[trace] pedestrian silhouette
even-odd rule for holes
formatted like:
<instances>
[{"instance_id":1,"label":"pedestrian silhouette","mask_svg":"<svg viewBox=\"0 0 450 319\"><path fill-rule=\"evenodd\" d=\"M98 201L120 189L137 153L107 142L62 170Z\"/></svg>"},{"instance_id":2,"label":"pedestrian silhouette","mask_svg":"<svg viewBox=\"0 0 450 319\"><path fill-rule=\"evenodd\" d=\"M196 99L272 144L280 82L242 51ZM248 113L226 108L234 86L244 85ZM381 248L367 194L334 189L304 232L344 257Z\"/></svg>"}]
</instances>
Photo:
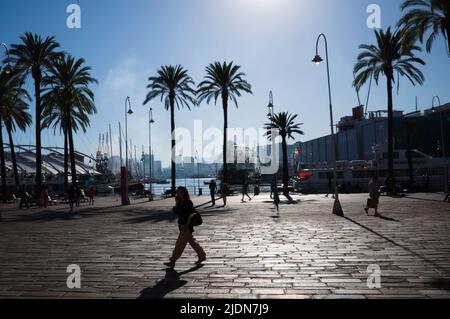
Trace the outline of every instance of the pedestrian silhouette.
<instances>
[{"instance_id":1,"label":"pedestrian silhouette","mask_svg":"<svg viewBox=\"0 0 450 319\"><path fill-rule=\"evenodd\" d=\"M245 182L244 183L242 187L242 198L241 202L244 202L245 195L246 196L249 198L249 202L250 201L253 199L249 196L248 192L249 186L247 181Z\"/></svg>"},{"instance_id":2,"label":"pedestrian silhouette","mask_svg":"<svg viewBox=\"0 0 450 319\"><path fill-rule=\"evenodd\" d=\"M206 260L206 253L193 236L194 228L192 220L197 213L190 198L188 190L184 187L178 187L175 198L176 204L172 211L178 216L179 234L176 244L169 262L164 265L174 269L176 262L182 255L188 242L198 255L198 260L195 264L199 265Z\"/></svg>"}]
</instances>

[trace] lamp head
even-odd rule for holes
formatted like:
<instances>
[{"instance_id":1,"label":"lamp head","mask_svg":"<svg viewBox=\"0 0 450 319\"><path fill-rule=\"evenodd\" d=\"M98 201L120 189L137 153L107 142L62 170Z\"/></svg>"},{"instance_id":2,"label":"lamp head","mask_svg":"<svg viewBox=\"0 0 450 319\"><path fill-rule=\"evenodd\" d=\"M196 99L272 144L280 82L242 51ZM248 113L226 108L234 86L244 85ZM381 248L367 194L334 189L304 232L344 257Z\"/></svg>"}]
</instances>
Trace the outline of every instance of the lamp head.
<instances>
[{"instance_id":1,"label":"lamp head","mask_svg":"<svg viewBox=\"0 0 450 319\"><path fill-rule=\"evenodd\" d=\"M154 124L155 122L152 118L150 121L150 124Z\"/></svg>"},{"instance_id":2,"label":"lamp head","mask_svg":"<svg viewBox=\"0 0 450 319\"><path fill-rule=\"evenodd\" d=\"M316 55L312 61L312 62L316 64L321 64L319 63L323 62L323 60L320 55Z\"/></svg>"},{"instance_id":3,"label":"lamp head","mask_svg":"<svg viewBox=\"0 0 450 319\"><path fill-rule=\"evenodd\" d=\"M270 119L272 116L272 115L274 108L274 106L271 101L268 106L268 115L267 115Z\"/></svg>"},{"instance_id":4,"label":"lamp head","mask_svg":"<svg viewBox=\"0 0 450 319\"><path fill-rule=\"evenodd\" d=\"M4 67L4 72L8 75L13 72L13 69L12 68L9 64Z\"/></svg>"},{"instance_id":5,"label":"lamp head","mask_svg":"<svg viewBox=\"0 0 450 319\"><path fill-rule=\"evenodd\" d=\"M130 115L132 115L134 113L132 109L130 108L128 112L126 112Z\"/></svg>"}]
</instances>

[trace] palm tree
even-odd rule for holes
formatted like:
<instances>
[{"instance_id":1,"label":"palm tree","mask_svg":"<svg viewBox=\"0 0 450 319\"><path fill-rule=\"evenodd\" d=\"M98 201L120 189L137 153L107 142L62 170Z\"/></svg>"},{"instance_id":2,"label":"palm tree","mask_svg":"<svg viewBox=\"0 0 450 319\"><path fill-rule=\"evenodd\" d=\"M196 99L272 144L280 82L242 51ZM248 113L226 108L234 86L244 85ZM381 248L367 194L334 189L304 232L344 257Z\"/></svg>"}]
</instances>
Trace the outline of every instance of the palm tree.
<instances>
[{"instance_id":1,"label":"palm tree","mask_svg":"<svg viewBox=\"0 0 450 319\"><path fill-rule=\"evenodd\" d=\"M16 131L17 128L24 132L27 127L31 125L32 121L29 111L29 107L28 103L32 99L23 87L24 82L22 77L16 76L10 81L9 90L2 94L2 99L0 111L3 122L8 133L11 156L16 186L19 191L20 187L20 181L19 177L12 133ZM3 86L0 90L3 91Z\"/></svg>"},{"instance_id":2,"label":"palm tree","mask_svg":"<svg viewBox=\"0 0 450 319\"><path fill-rule=\"evenodd\" d=\"M401 7L402 11L409 10L398 23L398 25L414 32L423 44L426 33L429 33L426 43L426 48L427 52L431 51L435 39L441 34L447 42L449 56L450 54L450 2L447 0L406 0Z\"/></svg>"},{"instance_id":3,"label":"palm tree","mask_svg":"<svg viewBox=\"0 0 450 319\"><path fill-rule=\"evenodd\" d=\"M53 127L55 135L58 128L63 134L64 140L64 188L67 193L69 188L68 175L69 177L68 168L69 157L68 134L67 126L70 109L68 112L64 107L64 103L62 100L62 96L58 93L57 89L54 88L51 93L49 92L44 95L42 101L44 108L42 116L42 128L48 128Z\"/></svg>"},{"instance_id":4,"label":"palm tree","mask_svg":"<svg viewBox=\"0 0 450 319\"><path fill-rule=\"evenodd\" d=\"M245 79L244 81L245 74L240 71L240 66L236 65L232 62L228 63L224 61L222 65L220 62L216 62L207 66L205 80L199 84L197 93L198 95L199 103L206 99L208 105L213 98L216 104L219 96L221 96L224 115L223 148L223 177L223 182L228 182L227 155L227 140L228 118L228 104L229 100L233 101L237 108L238 107L237 98L242 96L242 92L253 94L251 90L251 86Z\"/></svg>"},{"instance_id":5,"label":"palm tree","mask_svg":"<svg viewBox=\"0 0 450 319\"><path fill-rule=\"evenodd\" d=\"M277 131L282 140L283 166L283 191L286 196L289 194L288 186L289 178L288 160L287 139L294 139L294 134L298 134L303 135L304 133L299 127L304 124L294 123L298 115L294 115L287 112L280 112L282 113L275 114L270 118L271 122L264 125L267 130L266 134L269 140L272 140L273 136L272 137L273 129Z\"/></svg>"},{"instance_id":6,"label":"palm tree","mask_svg":"<svg viewBox=\"0 0 450 319\"><path fill-rule=\"evenodd\" d=\"M175 148L175 106L179 109L185 106L190 110L190 105L197 105L195 97L195 90L192 86L196 84L188 74L188 71L179 65L175 66L162 66L157 72L156 76L149 77L149 83L146 88L150 89L143 104L145 105L156 97L160 97L161 101L164 101L166 110L170 110L171 118L171 158L172 162L171 167L171 185L172 195L175 195L176 183Z\"/></svg>"},{"instance_id":7,"label":"palm tree","mask_svg":"<svg viewBox=\"0 0 450 319\"><path fill-rule=\"evenodd\" d=\"M424 83L424 75L414 64L425 65L423 60L415 56L415 51L422 51L415 43L416 38L410 33L400 29L393 33L389 27L385 33L383 30L375 31L376 41L376 45L370 45L366 44L360 45L360 49L365 50L358 55L354 70L356 75L353 85L359 89L365 84L367 80L373 77L377 84L381 75L385 76L387 81L388 111L388 179L394 181L394 162L393 155L394 151L393 138L393 85L395 81L394 75L403 76L407 78L413 85ZM390 189L389 191L392 195L394 185L388 185Z\"/></svg>"},{"instance_id":8,"label":"palm tree","mask_svg":"<svg viewBox=\"0 0 450 319\"><path fill-rule=\"evenodd\" d=\"M72 183L75 183L77 179L73 133L81 129L84 133L90 125L89 115L95 114L97 112L94 102L94 95L88 86L94 83L99 83L90 74L91 68L85 65L85 59L76 59L72 56L67 54L62 56L54 65L49 68L49 75L43 79L43 83L51 88L47 90L43 97L44 113L43 127L48 127L53 124L54 130L58 125L64 134L65 172L67 176L67 158L68 148L70 149L70 160ZM67 188L67 178L65 177L65 185Z\"/></svg>"},{"instance_id":9,"label":"palm tree","mask_svg":"<svg viewBox=\"0 0 450 319\"><path fill-rule=\"evenodd\" d=\"M47 37L44 39L38 35L27 32L20 37L22 43L18 44L14 44L11 46L9 62L15 63L15 68L21 71L25 75L31 74L34 80L35 102L35 124L36 146L36 194L39 194L42 186L42 169L41 164L42 160L41 141L41 117L42 113L41 94L43 73L51 67L60 54L55 51L59 48L59 44L55 41L54 37Z\"/></svg>"},{"instance_id":10,"label":"palm tree","mask_svg":"<svg viewBox=\"0 0 450 319\"><path fill-rule=\"evenodd\" d=\"M5 105L7 100L6 98L9 92L13 91L15 87L14 78L11 74L7 74L4 69L0 69L0 130L0 172L1 178L2 200L5 204L7 199L6 170L5 155L3 145L3 128L2 124L3 122L2 118L4 113L3 109L5 108L4 103Z\"/></svg>"}]
</instances>

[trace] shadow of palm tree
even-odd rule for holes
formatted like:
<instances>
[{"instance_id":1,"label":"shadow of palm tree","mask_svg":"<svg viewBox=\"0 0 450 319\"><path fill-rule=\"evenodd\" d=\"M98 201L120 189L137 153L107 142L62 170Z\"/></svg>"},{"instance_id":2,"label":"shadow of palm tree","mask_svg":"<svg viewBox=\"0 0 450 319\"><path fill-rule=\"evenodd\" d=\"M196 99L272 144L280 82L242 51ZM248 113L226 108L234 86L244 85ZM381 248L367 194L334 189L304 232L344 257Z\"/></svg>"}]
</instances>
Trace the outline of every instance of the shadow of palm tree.
<instances>
[{"instance_id":1,"label":"shadow of palm tree","mask_svg":"<svg viewBox=\"0 0 450 319\"><path fill-rule=\"evenodd\" d=\"M384 216L380 214L378 215L380 216L375 216L379 218L387 221L399 222L401 221L393 218L392 218Z\"/></svg>"},{"instance_id":2,"label":"shadow of palm tree","mask_svg":"<svg viewBox=\"0 0 450 319\"><path fill-rule=\"evenodd\" d=\"M417 253L406 246L402 245L387 237L358 222L346 216L341 217L359 226L372 233L381 238L398 247L403 249L418 258L433 266L436 270L442 274L448 274L448 270L442 267L433 261L426 257Z\"/></svg>"},{"instance_id":3,"label":"shadow of palm tree","mask_svg":"<svg viewBox=\"0 0 450 319\"><path fill-rule=\"evenodd\" d=\"M171 222L177 219L177 216L169 210L165 211L160 210L156 211L140 210L133 210L135 211L128 212L125 216L135 216L124 221L130 224L146 223L150 222L154 224L162 222L167 221Z\"/></svg>"},{"instance_id":4,"label":"shadow of palm tree","mask_svg":"<svg viewBox=\"0 0 450 319\"><path fill-rule=\"evenodd\" d=\"M175 270L171 268L166 269L166 273L165 277L154 286L143 289L140 293L139 299L160 299L164 298L167 294L180 288L187 284L187 280L180 280L181 276L201 269L204 265L200 265L179 273Z\"/></svg>"},{"instance_id":5,"label":"shadow of palm tree","mask_svg":"<svg viewBox=\"0 0 450 319\"><path fill-rule=\"evenodd\" d=\"M239 210L222 207L219 207L216 209L204 209L200 210L201 215L204 216L210 216L226 214L230 214L238 211Z\"/></svg>"},{"instance_id":6,"label":"shadow of palm tree","mask_svg":"<svg viewBox=\"0 0 450 319\"><path fill-rule=\"evenodd\" d=\"M432 202L443 202L443 200L437 199L431 199L415 197L411 196L406 196L408 197L402 197L406 199L417 200Z\"/></svg>"},{"instance_id":7,"label":"shadow of palm tree","mask_svg":"<svg viewBox=\"0 0 450 319\"><path fill-rule=\"evenodd\" d=\"M48 222L57 220L61 220L65 221L70 220L93 217L100 214L104 215L110 213L116 213L113 209L121 206L113 206L111 207L100 207L96 208L90 207L74 208L73 212L69 212L67 207L62 207L52 211L48 211L46 210L38 212L30 212L33 214L19 214L16 218L6 221L10 223L19 222Z\"/></svg>"}]
</instances>

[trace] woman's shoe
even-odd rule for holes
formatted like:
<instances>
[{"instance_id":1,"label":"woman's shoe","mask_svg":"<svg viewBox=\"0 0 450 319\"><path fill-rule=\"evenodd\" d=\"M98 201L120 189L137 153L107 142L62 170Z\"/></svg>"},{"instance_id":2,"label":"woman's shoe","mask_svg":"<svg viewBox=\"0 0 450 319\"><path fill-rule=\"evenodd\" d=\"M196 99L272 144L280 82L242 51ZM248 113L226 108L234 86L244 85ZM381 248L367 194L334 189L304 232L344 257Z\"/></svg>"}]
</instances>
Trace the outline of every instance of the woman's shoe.
<instances>
[{"instance_id":1,"label":"woman's shoe","mask_svg":"<svg viewBox=\"0 0 450 319\"><path fill-rule=\"evenodd\" d=\"M200 265L206 260L206 256L202 257L201 257L197 260L196 265Z\"/></svg>"}]
</instances>

